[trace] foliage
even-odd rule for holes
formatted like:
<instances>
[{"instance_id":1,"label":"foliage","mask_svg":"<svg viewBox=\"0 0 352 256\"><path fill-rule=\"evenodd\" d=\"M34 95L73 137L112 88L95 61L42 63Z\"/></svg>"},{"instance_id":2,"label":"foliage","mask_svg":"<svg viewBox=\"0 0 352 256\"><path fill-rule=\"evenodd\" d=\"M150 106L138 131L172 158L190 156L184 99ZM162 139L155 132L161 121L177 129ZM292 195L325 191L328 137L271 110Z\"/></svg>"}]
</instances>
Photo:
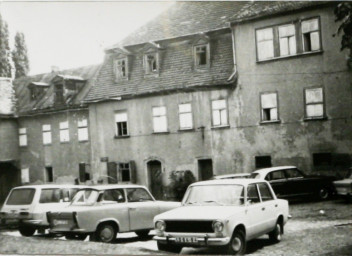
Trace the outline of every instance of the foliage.
<instances>
[{"instance_id":1,"label":"foliage","mask_svg":"<svg viewBox=\"0 0 352 256\"><path fill-rule=\"evenodd\" d=\"M349 49L350 53L348 61L348 65L351 70L352 68L352 2L340 2L336 7L334 11L335 16L336 18L335 22L341 22L338 28L337 33L338 34L343 33L341 41L341 51L345 49Z\"/></svg>"},{"instance_id":2,"label":"foliage","mask_svg":"<svg viewBox=\"0 0 352 256\"><path fill-rule=\"evenodd\" d=\"M27 48L26 46L24 34L20 32L17 32L15 36L15 40L14 49L12 52L12 57L15 67L16 71L15 74L15 78L20 78L18 77L26 76L29 70L29 62L27 54Z\"/></svg>"},{"instance_id":3,"label":"foliage","mask_svg":"<svg viewBox=\"0 0 352 256\"><path fill-rule=\"evenodd\" d=\"M11 54L9 44L9 38L8 25L2 18L0 13L0 77L6 77L10 78L11 76L11 69L10 56Z\"/></svg>"},{"instance_id":4,"label":"foliage","mask_svg":"<svg viewBox=\"0 0 352 256\"><path fill-rule=\"evenodd\" d=\"M173 192L175 196L178 201L181 201L188 187L191 183L195 182L195 178L193 174L190 170L187 170L183 171L172 171L170 175L171 182L170 186L171 185Z\"/></svg>"}]
</instances>

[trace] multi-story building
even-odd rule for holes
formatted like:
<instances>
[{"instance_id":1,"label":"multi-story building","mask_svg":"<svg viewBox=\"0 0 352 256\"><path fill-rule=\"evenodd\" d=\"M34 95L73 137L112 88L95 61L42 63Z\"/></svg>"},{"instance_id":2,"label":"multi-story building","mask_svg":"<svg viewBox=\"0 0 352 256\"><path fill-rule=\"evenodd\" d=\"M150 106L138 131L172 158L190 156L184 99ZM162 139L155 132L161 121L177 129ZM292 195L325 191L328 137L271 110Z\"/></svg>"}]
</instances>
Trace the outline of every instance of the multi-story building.
<instances>
[{"instance_id":1,"label":"multi-story building","mask_svg":"<svg viewBox=\"0 0 352 256\"><path fill-rule=\"evenodd\" d=\"M108 176L121 182L135 182L149 186L153 194L158 198L167 197L165 188L169 183L169 176L174 171L191 171L198 180L206 179L215 174L249 172L257 168L275 165L295 165L307 171L325 173L341 169L351 164L352 143L351 120L351 75L345 64L345 53L339 50L340 38L331 36L336 32L338 24L334 21L334 2L178 2L167 11L133 33L121 42L106 50L106 56L96 81L85 99L89 106L89 114L91 138L91 170L97 177Z\"/></svg>"}]
</instances>

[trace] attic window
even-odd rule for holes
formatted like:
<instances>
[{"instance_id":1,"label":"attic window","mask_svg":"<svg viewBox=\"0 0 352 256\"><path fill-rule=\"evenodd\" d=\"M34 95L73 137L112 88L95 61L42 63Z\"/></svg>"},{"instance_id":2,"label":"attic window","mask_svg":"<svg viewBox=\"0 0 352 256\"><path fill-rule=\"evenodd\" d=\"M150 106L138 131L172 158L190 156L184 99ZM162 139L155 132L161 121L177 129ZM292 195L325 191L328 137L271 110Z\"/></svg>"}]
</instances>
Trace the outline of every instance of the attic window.
<instances>
[{"instance_id":1,"label":"attic window","mask_svg":"<svg viewBox=\"0 0 352 256\"><path fill-rule=\"evenodd\" d=\"M145 71L146 74L150 74L155 73L158 71L157 57L157 53L149 53L144 55Z\"/></svg>"},{"instance_id":2,"label":"attic window","mask_svg":"<svg viewBox=\"0 0 352 256\"><path fill-rule=\"evenodd\" d=\"M196 40L193 44L193 53L194 65L196 69L198 69L209 68L210 64L210 49L209 38L205 36L202 36Z\"/></svg>"},{"instance_id":3,"label":"attic window","mask_svg":"<svg viewBox=\"0 0 352 256\"><path fill-rule=\"evenodd\" d=\"M200 66L208 64L207 63L207 46L205 45L201 45L203 46L196 46L195 49L195 56L196 66Z\"/></svg>"},{"instance_id":4,"label":"attic window","mask_svg":"<svg viewBox=\"0 0 352 256\"><path fill-rule=\"evenodd\" d=\"M122 58L120 59L116 59L114 62L114 71L116 78L116 80L119 80L127 78L128 74L128 63L127 58Z\"/></svg>"}]
</instances>

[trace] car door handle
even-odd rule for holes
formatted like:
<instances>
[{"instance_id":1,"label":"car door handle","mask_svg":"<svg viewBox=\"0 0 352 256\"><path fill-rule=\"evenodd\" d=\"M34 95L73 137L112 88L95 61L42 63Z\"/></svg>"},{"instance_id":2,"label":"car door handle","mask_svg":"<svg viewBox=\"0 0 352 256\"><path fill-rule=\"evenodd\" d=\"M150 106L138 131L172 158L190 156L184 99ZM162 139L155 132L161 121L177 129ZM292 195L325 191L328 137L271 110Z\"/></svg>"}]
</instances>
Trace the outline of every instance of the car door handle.
<instances>
[{"instance_id":1,"label":"car door handle","mask_svg":"<svg viewBox=\"0 0 352 256\"><path fill-rule=\"evenodd\" d=\"M278 204L275 204L275 207L278 207Z\"/></svg>"},{"instance_id":2,"label":"car door handle","mask_svg":"<svg viewBox=\"0 0 352 256\"><path fill-rule=\"evenodd\" d=\"M263 207L262 210L263 212L265 209L265 207Z\"/></svg>"}]
</instances>

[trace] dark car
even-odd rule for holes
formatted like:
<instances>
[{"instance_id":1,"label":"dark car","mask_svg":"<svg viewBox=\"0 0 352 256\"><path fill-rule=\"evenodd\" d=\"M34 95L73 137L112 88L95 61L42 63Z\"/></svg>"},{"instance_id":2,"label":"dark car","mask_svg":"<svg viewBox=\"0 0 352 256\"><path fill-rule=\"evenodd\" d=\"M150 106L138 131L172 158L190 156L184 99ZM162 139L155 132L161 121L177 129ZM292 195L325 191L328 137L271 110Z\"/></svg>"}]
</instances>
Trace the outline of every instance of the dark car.
<instances>
[{"instance_id":1,"label":"dark car","mask_svg":"<svg viewBox=\"0 0 352 256\"><path fill-rule=\"evenodd\" d=\"M276 194L280 198L286 198L288 199L296 197L309 196L314 196L322 200L327 199L331 195L335 193L335 189L333 183L336 178L332 176L306 175L295 166L280 166L278 167L274 167L262 169L254 171L251 175L252 178L256 178L268 180Z\"/></svg>"}]
</instances>

